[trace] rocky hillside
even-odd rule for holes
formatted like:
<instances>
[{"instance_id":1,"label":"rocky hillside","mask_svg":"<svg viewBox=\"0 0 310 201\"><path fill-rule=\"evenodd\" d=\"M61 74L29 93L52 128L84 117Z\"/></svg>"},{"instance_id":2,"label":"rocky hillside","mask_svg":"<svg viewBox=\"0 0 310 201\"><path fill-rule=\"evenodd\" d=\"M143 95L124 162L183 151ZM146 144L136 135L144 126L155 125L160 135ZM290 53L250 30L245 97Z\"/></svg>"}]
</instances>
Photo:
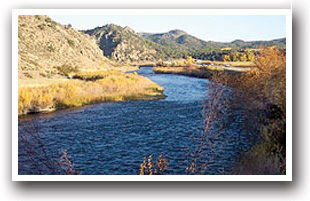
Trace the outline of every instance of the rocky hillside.
<instances>
[{"instance_id":1,"label":"rocky hillside","mask_svg":"<svg viewBox=\"0 0 310 201\"><path fill-rule=\"evenodd\" d=\"M110 24L85 31L83 32L96 38L98 44L101 50L103 50L105 56L114 60L121 62L149 61L164 60L175 58L184 58L188 55L191 55L196 58L205 59L209 59L217 55L221 50L223 48L229 47L236 51L239 51L246 48L258 48L262 45L266 47L271 46L278 46L281 48L285 48L286 40L285 38L268 41L249 41L249 42L238 40L228 43L209 41L204 41L181 30L177 29L164 33L136 33L133 29L112 24Z\"/></svg>"},{"instance_id":2,"label":"rocky hillside","mask_svg":"<svg viewBox=\"0 0 310 201\"><path fill-rule=\"evenodd\" d=\"M154 42L150 40L146 39L139 35L135 33L135 31L128 27L123 27L112 24L109 24L101 27L97 27L93 29L84 31L84 33L88 34L95 37L100 48L104 51L104 55L114 60L122 62L145 61L154 61L161 58L162 59L167 58L172 56L171 54L175 51Z\"/></svg>"},{"instance_id":3,"label":"rocky hillside","mask_svg":"<svg viewBox=\"0 0 310 201\"><path fill-rule=\"evenodd\" d=\"M152 41L175 50L182 51L193 51L207 48L208 47L208 43L189 34L188 34L184 31L177 29L176 30L172 30L168 32L164 33L157 33L153 34L147 33L138 33L142 36Z\"/></svg>"},{"instance_id":4,"label":"rocky hillside","mask_svg":"<svg viewBox=\"0 0 310 201\"><path fill-rule=\"evenodd\" d=\"M71 68L86 70L102 68L115 65L105 57L104 58L102 51L98 47L95 40L89 36L68 26L64 26L54 21L47 16L31 15L20 15L18 21L18 58L19 78L48 78L60 76L57 68L64 66Z\"/></svg>"}]
</instances>

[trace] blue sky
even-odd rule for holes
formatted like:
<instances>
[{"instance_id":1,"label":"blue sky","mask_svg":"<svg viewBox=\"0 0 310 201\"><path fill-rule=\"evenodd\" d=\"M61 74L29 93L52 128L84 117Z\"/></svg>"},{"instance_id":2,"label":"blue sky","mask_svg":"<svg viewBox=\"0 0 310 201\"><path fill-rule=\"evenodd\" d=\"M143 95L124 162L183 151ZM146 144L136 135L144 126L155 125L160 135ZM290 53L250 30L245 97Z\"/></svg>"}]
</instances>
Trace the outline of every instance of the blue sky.
<instances>
[{"instance_id":1,"label":"blue sky","mask_svg":"<svg viewBox=\"0 0 310 201\"><path fill-rule=\"evenodd\" d=\"M175 16L161 15L156 16L152 15L95 15L49 15L52 19L62 24L70 24L75 28L81 30L90 29L110 23L116 24L123 27L128 26L132 28L137 32L142 32L159 33L166 32L173 29L180 29L185 31L190 34L207 41L211 40L219 42L230 42L236 39L241 39L246 41L259 40L270 40L285 37L286 35L286 19L285 15L173 15Z\"/></svg>"}]
</instances>

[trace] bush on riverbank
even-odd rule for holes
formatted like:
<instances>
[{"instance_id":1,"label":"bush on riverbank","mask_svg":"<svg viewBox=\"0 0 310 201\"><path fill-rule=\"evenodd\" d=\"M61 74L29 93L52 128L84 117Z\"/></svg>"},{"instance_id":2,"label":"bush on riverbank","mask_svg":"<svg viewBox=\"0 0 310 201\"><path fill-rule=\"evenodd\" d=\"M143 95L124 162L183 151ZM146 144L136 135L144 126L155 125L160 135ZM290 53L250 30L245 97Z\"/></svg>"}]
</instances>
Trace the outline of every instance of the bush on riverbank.
<instances>
[{"instance_id":1,"label":"bush on riverbank","mask_svg":"<svg viewBox=\"0 0 310 201\"><path fill-rule=\"evenodd\" d=\"M255 63L257 68L251 70L238 76L234 76L229 74L219 73L214 74L212 78L214 82L225 84L234 88L236 97L242 101L236 104L240 104L244 107L247 118L245 125L246 130L250 133L257 133L259 143L252 148L250 152L245 154L240 160L240 164L236 169L236 174L285 174L286 142L286 55L279 50L270 48L262 50L259 58Z\"/></svg>"},{"instance_id":2,"label":"bush on riverbank","mask_svg":"<svg viewBox=\"0 0 310 201\"><path fill-rule=\"evenodd\" d=\"M214 65L225 66L228 62L230 66L233 67L255 67L255 63L253 62L237 62L231 61L227 62L219 61L216 61L212 62Z\"/></svg>"},{"instance_id":3,"label":"bush on riverbank","mask_svg":"<svg viewBox=\"0 0 310 201\"><path fill-rule=\"evenodd\" d=\"M142 76L135 74L126 74L121 72L113 73L109 72L104 78L95 81L73 80L69 80L65 82L52 84L48 86L36 87L24 87L19 89L18 98L18 114L25 114L33 112L51 111L60 108L81 106L83 105L105 101L140 100L148 100L152 99L163 98L163 88L157 84Z\"/></svg>"},{"instance_id":4,"label":"bush on riverbank","mask_svg":"<svg viewBox=\"0 0 310 201\"><path fill-rule=\"evenodd\" d=\"M160 155L158 156L158 160L155 160L153 163L153 159L152 155L149 155L148 160L145 156L143 161L140 165L140 175L164 175L168 168L168 160L162 157L162 155Z\"/></svg>"},{"instance_id":5,"label":"bush on riverbank","mask_svg":"<svg viewBox=\"0 0 310 201\"><path fill-rule=\"evenodd\" d=\"M199 67L192 65L191 65L187 67L154 67L153 70L155 73L168 74L178 74L190 76L195 77L204 78L208 78L212 76L212 72L208 69L203 67Z\"/></svg>"},{"instance_id":6,"label":"bush on riverbank","mask_svg":"<svg viewBox=\"0 0 310 201\"><path fill-rule=\"evenodd\" d=\"M123 72L122 72L118 70L102 70L102 71L78 72L72 75L73 80L74 79L78 79L86 81L94 81L106 78L107 77L112 74L115 76L116 75L121 76L119 75L123 75Z\"/></svg>"}]
</instances>

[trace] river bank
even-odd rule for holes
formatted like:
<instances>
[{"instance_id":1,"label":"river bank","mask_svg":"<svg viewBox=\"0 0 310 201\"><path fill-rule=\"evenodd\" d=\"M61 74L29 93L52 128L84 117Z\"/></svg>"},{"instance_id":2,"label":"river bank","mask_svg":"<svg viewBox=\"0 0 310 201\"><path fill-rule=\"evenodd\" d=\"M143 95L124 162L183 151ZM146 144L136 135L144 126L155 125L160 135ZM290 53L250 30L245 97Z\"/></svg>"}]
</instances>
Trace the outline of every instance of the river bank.
<instances>
[{"instance_id":1,"label":"river bank","mask_svg":"<svg viewBox=\"0 0 310 201\"><path fill-rule=\"evenodd\" d=\"M165 88L166 99L147 101L131 101L109 102L61 110L46 114L42 113L26 116L25 121L20 117L19 126L19 174L56 174L45 168L38 170L37 164L41 164L41 160L45 161L51 158L58 159L61 150L66 149L68 155L74 164L74 169L84 175L139 175L139 168L145 156L151 155L155 158L161 154L169 163L166 174L173 175L184 175L189 162L188 156L190 152L189 148L195 148L195 143L197 138L203 130L204 120L202 115L203 103L208 97L207 93L209 80L179 75L165 74L155 74L150 67L139 68L138 73ZM242 131L241 124L244 120L242 112L237 110L232 113L228 113L235 121L227 127L221 135L215 131L210 132L210 137L214 143L212 147L206 148L200 161L208 165L204 168L205 172L200 174L232 174L231 170L241 152L247 151L252 145L250 136ZM44 145L47 152L47 159L40 155L29 154L27 148L31 147L35 152L42 153L40 145ZM42 144L38 144L36 140L31 141L33 135L38 135L32 139L40 139ZM23 137L31 140L23 141Z\"/></svg>"},{"instance_id":2,"label":"river bank","mask_svg":"<svg viewBox=\"0 0 310 201\"><path fill-rule=\"evenodd\" d=\"M148 79L135 73L126 73L115 70L108 70L106 71L76 73L69 76L73 79L61 79L61 81L56 80L53 82L52 80L42 81L42 85L30 84L35 83L35 79L27 85L20 86L18 93L18 114L20 115L30 113L47 112L70 107L75 107L102 102L113 101L136 100L151 100L164 98L163 91L163 87L162 87Z\"/></svg>"},{"instance_id":3,"label":"river bank","mask_svg":"<svg viewBox=\"0 0 310 201\"><path fill-rule=\"evenodd\" d=\"M190 66L170 67L160 67L158 66L153 68L153 69L155 73L164 74L176 74L190 76L192 77L205 78L211 79L214 74L220 72L224 72L232 74L238 74L250 71L253 68L249 67L237 67L231 66L227 67L223 66L202 66L190 65Z\"/></svg>"},{"instance_id":4,"label":"river bank","mask_svg":"<svg viewBox=\"0 0 310 201\"><path fill-rule=\"evenodd\" d=\"M210 78L212 75L212 71L202 67L191 66L189 67L154 67L153 70L155 73L162 74L176 74L189 76L193 77L204 78Z\"/></svg>"}]
</instances>

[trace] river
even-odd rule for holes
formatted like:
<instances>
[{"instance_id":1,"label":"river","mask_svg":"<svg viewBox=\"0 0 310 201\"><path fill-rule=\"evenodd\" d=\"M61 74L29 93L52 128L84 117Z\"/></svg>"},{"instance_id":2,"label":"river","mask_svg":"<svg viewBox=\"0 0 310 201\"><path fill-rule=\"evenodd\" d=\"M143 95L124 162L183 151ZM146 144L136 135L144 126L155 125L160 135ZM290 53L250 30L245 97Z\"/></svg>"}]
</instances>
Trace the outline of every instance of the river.
<instances>
[{"instance_id":1,"label":"river","mask_svg":"<svg viewBox=\"0 0 310 201\"><path fill-rule=\"evenodd\" d=\"M139 174L139 168L145 156L152 155L155 160L161 153L169 162L167 174L186 174L189 158L189 153L195 142L195 138L203 128L203 120L202 116L203 102L207 97L207 86L208 80L179 75L161 74L154 74L151 67L141 67L137 72L164 87L165 99L149 101L132 101L105 103L56 111L48 114L32 114L19 119L19 153L18 160L19 174L52 174L50 163L45 161L54 159L56 161L60 158L62 150L67 150L68 156L74 165L74 170L87 175L131 175ZM234 121L226 130L224 134L216 138L217 143L212 149L212 156L208 160L208 164L203 174L230 174L241 152L248 150L251 145L249 138L242 130L242 122L244 117L240 114L234 116Z\"/></svg>"}]
</instances>

